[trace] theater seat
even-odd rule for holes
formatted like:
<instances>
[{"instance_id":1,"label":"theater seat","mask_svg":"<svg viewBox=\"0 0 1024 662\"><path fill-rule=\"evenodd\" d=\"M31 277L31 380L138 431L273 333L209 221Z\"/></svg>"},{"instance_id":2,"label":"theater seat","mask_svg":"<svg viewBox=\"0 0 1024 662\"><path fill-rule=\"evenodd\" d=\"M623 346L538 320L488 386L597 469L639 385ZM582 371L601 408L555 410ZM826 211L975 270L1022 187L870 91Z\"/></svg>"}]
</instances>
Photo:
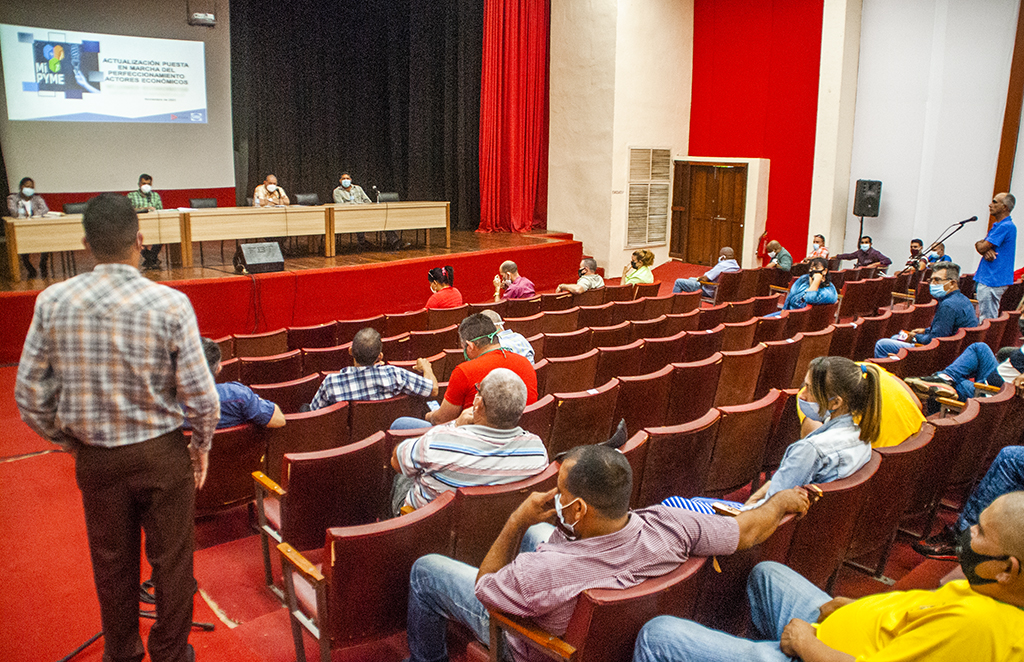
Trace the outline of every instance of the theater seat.
<instances>
[{"instance_id":1,"label":"theater seat","mask_svg":"<svg viewBox=\"0 0 1024 662\"><path fill-rule=\"evenodd\" d=\"M558 454L579 445L596 444L608 439L616 422L613 419L619 387L619 381L614 379L600 387L579 392L565 393L555 393L556 408L551 435L548 445L549 457L553 458Z\"/></svg>"},{"instance_id":2,"label":"theater seat","mask_svg":"<svg viewBox=\"0 0 1024 662\"><path fill-rule=\"evenodd\" d=\"M301 378L284 382L267 384L252 384L250 387L257 395L278 405L284 414L291 414L298 413L302 405L310 404L324 378L321 373L314 373Z\"/></svg>"},{"instance_id":3,"label":"theater seat","mask_svg":"<svg viewBox=\"0 0 1024 662\"><path fill-rule=\"evenodd\" d=\"M262 471L272 480L278 483L282 482L282 463L285 454L313 452L339 447L347 444L350 438L349 427L349 404L342 401L314 411L291 413L285 414L286 425L278 428L266 428L258 431L266 445L265 457L262 466Z\"/></svg>"},{"instance_id":4,"label":"theater seat","mask_svg":"<svg viewBox=\"0 0 1024 662\"><path fill-rule=\"evenodd\" d=\"M645 507L658 504L670 496L694 497L704 494L708 469L718 433L721 415L717 409L712 409L699 419L681 425L647 428L648 439L646 459L636 507Z\"/></svg>"}]
</instances>

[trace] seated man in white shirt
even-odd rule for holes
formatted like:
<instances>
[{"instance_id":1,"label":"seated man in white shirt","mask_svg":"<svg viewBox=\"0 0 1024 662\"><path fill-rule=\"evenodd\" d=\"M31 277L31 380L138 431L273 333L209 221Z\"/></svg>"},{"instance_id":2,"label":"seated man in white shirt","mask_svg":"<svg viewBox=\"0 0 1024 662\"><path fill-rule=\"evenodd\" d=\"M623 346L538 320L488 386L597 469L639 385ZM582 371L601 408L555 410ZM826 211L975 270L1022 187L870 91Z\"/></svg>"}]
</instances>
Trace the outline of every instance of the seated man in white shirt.
<instances>
[{"instance_id":1,"label":"seated man in white shirt","mask_svg":"<svg viewBox=\"0 0 1024 662\"><path fill-rule=\"evenodd\" d=\"M604 286L603 278L597 274L597 261L593 258L583 258L580 263L578 272L579 278L576 284L560 284L555 291L560 292L571 292L576 294L580 294L591 289L598 289Z\"/></svg>"},{"instance_id":2,"label":"seated man in white shirt","mask_svg":"<svg viewBox=\"0 0 1024 662\"><path fill-rule=\"evenodd\" d=\"M497 338L500 345L528 359L531 363L535 362L535 352L531 343L521 334L512 330L504 328L504 322L501 316L495 311L490 309L486 309L481 312L492 321L499 332Z\"/></svg>"},{"instance_id":3,"label":"seated man in white shirt","mask_svg":"<svg viewBox=\"0 0 1024 662\"><path fill-rule=\"evenodd\" d=\"M695 292L701 289L704 296L709 297L715 297L715 288L703 283L717 283L719 276L723 273L739 271L741 268L736 260L732 247L722 247L717 264L700 278L682 278L675 281L673 289L673 293L688 292Z\"/></svg>"}]
</instances>

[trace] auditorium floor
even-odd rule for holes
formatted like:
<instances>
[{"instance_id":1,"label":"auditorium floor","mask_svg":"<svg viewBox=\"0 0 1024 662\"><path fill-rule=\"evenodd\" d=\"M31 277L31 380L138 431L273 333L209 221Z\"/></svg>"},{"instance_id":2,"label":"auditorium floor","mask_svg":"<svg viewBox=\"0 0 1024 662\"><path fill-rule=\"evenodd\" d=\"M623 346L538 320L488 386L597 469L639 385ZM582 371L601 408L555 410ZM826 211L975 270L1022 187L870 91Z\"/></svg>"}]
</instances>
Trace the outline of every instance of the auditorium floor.
<instances>
[{"instance_id":1,"label":"auditorium floor","mask_svg":"<svg viewBox=\"0 0 1024 662\"><path fill-rule=\"evenodd\" d=\"M412 247L393 253L382 248L361 251L355 241L355 235L345 234L338 235L336 256L329 258L322 255L322 238L310 237L291 238L282 242L285 272L373 264L414 258L437 256L500 248L539 244L565 239L568 235L555 231L542 231L524 234L504 233L482 233L452 230L451 235L451 248L444 247L444 234L438 231L432 231L430 248L424 244L424 232L404 231L404 241L412 243ZM146 272L147 276L160 282L223 277L236 274L231 263L235 249L234 242L223 242L209 241L193 244L195 266L188 268L167 265L168 246L161 251L160 257L163 268ZM51 256L52 275L48 278L26 279L13 283L7 278L0 279L0 291L27 291L40 290L73 274L62 269L61 255L54 252ZM95 263L85 251L76 251L74 255L76 272L83 273L91 269ZM379 248L385 244L382 232L379 239L369 232L366 238ZM32 262L38 267L39 255L32 255ZM175 259L179 256L176 246L171 246Z\"/></svg>"}]
</instances>

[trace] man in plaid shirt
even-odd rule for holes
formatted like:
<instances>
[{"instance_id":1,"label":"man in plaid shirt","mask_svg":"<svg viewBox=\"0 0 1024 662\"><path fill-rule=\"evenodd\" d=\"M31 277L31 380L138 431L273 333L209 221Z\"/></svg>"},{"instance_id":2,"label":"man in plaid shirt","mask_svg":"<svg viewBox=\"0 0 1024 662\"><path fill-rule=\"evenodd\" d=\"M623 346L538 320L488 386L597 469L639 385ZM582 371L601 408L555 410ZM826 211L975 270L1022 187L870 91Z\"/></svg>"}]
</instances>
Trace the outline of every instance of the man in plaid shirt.
<instances>
[{"instance_id":1,"label":"man in plaid shirt","mask_svg":"<svg viewBox=\"0 0 1024 662\"><path fill-rule=\"evenodd\" d=\"M127 197L133 208L138 211L154 211L163 209L162 202L160 194L152 190L153 177L147 174L142 174L139 178L139 188L128 193ZM158 256L163 244L154 244L148 247L144 247L142 251L143 262L142 268L146 270L160 267Z\"/></svg>"},{"instance_id":2,"label":"man in plaid shirt","mask_svg":"<svg viewBox=\"0 0 1024 662\"><path fill-rule=\"evenodd\" d=\"M355 366L327 376L314 397L310 406L310 410L317 410L342 401L365 400L383 400L403 394L427 397L437 396L438 384L429 361L423 358L417 359L415 367L422 376L405 369L383 363L381 335L373 328L363 328L355 335L350 350Z\"/></svg>"},{"instance_id":3,"label":"man in plaid shirt","mask_svg":"<svg viewBox=\"0 0 1024 662\"><path fill-rule=\"evenodd\" d=\"M146 531L146 555L153 569L158 619L149 634L148 653L153 662L179 662L195 659L188 641L193 607L193 509L195 492L205 481L213 435L219 416L219 398L203 353L195 315L186 295L142 277L137 268L143 243L136 214L126 197L110 193L90 199L84 215L85 245L99 262L93 271L49 287L39 295L18 370L15 397L22 418L37 433L68 451L74 457L76 480L81 492L105 641L104 660L141 660L145 653L139 631L140 536ZM194 430L190 446L182 433L183 412Z\"/></svg>"}]
</instances>

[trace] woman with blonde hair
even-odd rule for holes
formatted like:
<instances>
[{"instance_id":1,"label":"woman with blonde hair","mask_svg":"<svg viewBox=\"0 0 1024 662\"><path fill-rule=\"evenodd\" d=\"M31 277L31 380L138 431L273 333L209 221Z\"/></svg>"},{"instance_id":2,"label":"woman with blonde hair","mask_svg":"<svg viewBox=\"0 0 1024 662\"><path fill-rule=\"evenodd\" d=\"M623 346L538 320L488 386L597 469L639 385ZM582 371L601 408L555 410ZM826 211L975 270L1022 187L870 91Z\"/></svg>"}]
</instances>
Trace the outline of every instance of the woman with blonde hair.
<instances>
[{"instance_id":1,"label":"woman with blonde hair","mask_svg":"<svg viewBox=\"0 0 1024 662\"><path fill-rule=\"evenodd\" d=\"M651 268L654 262L654 255L651 251L644 249L637 249L632 253L630 265L624 266L621 284L654 283L654 278Z\"/></svg>"}]
</instances>

